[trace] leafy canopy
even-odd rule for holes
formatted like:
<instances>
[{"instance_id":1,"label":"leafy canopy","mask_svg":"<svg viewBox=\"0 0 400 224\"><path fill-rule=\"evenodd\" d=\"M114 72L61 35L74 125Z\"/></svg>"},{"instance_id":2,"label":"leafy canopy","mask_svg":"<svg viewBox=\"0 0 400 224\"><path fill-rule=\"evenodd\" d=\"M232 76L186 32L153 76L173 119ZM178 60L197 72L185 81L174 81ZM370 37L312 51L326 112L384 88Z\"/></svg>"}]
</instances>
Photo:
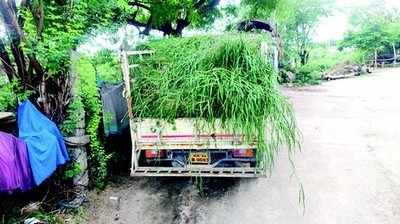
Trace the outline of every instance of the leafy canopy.
<instances>
[{"instance_id":1,"label":"leafy canopy","mask_svg":"<svg viewBox=\"0 0 400 224\"><path fill-rule=\"evenodd\" d=\"M128 9L129 15L127 22L135 26L140 30L141 34L148 35L151 30L154 29L161 31L165 35L170 35L181 36L183 29L189 26L199 28L209 27L213 23L215 19L222 15L217 7L219 0L170 0L162 1L158 0L140 1L125 1L119 0L122 5L126 4L124 7Z\"/></svg>"},{"instance_id":2,"label":"leafy canopy","mask_svg":"<svg viewBox=\"0 0 400 224\"><path fill-rule=\"evenodd\" d=\"M86 40L88 33L93 32L98 29L102 29L116 27L114 12L119 9L112 1L102 0L90 0L88 1L72 1L62 5L58 4L54 1L43 1L42 6L36 5L40 1L33 1L33 5L29 8L22 8L23 18L25 19L23 28L25 36L23 43L24 50L28 55L32 54L36 55L38 59L48 74L64 73L69 69L71 49L72 51L81 43ZM40 25L31 10L36 7L43 7L44 17L39 19L43 20Z\"/></svg>"},{"instance_id":3,"label":"leafy canopy","mask_svg":"<svg viewBox=\"0 0 400 224\"><path fill-rule=\"evenodd\" d=\"M400 42L400 25L398 22L400 18L400 12L397 10L388 8L381 4L374 4L364 8L359 8L353 11L350 22L351 22L351 28L345 35L344 39L340 44L340 48L355 48L366 52L381 51L391 47L392 45L397 46Z\"/></svg>"},{"instance_id":4,"label":"leafy canopy","mask_svg":"<svg viewBox=\"0 0 400 224\"><path fill-rule=\"evenodd\" d=\"M269 20L276 24L277 29L282 39L283 39L286 56L291 59L296 59L300 58L303 63L307 62L306 58L308 53L311 49L312 45L312 37L319 22L321 17L329 15L333 4L332 0L244 0L241 5L246 7L242 13L244 18L255 18Z\"/></svg>"}]
</instances>

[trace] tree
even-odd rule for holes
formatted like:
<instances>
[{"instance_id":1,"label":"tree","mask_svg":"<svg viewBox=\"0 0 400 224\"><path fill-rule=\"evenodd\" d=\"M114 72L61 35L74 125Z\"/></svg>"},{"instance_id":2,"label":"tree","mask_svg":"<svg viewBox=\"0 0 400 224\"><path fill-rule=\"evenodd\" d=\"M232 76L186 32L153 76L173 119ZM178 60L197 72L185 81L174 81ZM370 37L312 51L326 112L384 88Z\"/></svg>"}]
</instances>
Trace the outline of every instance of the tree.
<instances>
[{"instance_id":1,"label":"tree","mask_svg":"<svg viewBox=\"0 0 400 224\"><path fill-rule=\"evenodd\" d=\"M340 46L341 48L350 47L354 47L362 51L367 52L373 50L374 56L375 66L377 66L377 57L378 51L383 49L385 45L389 43L387 38L387 34L383 27L377 24L369 24L364 26L358 31L347 32Z\"/></svg>"},{"instance_id":2,"label":"tree","mask_svg":"<svg viewBox=\"0 0 400 224\"><path fill-rule=\"evenodd\" d=\"M301 65L305 65L309 61L309 56L313 41L312 38L315 32L321 18L325 16L328 16L332 8L331 0L283 0L277 8L276 17L280 26L285 42L286 47L295 53L299 59Z\"/></svg>"},{"instance_id":3,"label":"tree","mask_svg":"<svg viewBox=\"0 0 400 224\"><path fill-rule=\"evenodd\" d=\"M183 0L179 1L173 0L150 0L144 1L132 0L128 0L129 8L126 8L130 15L126 18L128 23L137 27L142 35L148 35L152 29L161 31L165 35L181 36L183 30L190 25L194 27L203 27L212 24L216 18L221 15L217 7L220 1L221 0Z\"/></svg>"},{"instance_id":4,"label":"tree","mask_svg":"<svg viewBox=\"0 0 400 224\"><path fill-rule=\"evenodd\" d=\"M245 16L249 19L259 18L260 19L267 19L274 11L277 7L284 0L242 0L241 3L242 6L245 7Z\"/></svg>"},{"instance_id":5,"label":"tree","mask_svg":"<svg viewBox=\"0 0 400 224\"><path fill-rule=\"evenodd\" d=\"M3 69L10 81L18 80L23 91L30 91L32 99L38 102L42 109L49 117L58 122L62 120L65 114L65 109L71 96L70 73L70 54L85 38L87 33L98 28L111 26L115 22L119 21L114 12L119 10L113 1L101 0L76 1L60 0L40 0L22 1L18 7L15 0L0 0L0 10L2 21L6 29L6 37L0 39L0 56Z\"/></svg>"},{"instance_id":6,"label":"tree","mask_svg":"<svg viewBox=\"0 0 400 224\"><path fill-rule=\"evenodd\" d=\"M271 22L276 24L275 26L284 42L284 46L286 55L292 58L293 56L291 52L295 53L294 57L299 59L300 63L303 65L307 63L312 42L312 37L321 17L328 15L332 7L332 0L244 0L241 4L247 7L245 14L245 18L258 18L269 19Z\"/></svg>"},{"instance_id":7,"label":"tree","mask_svg":"<svg viewBox=\"0 0 400 224\"><path fill-rule=\"evenodd\" d=\"M340 44L340 48L355 48L359 50L373 54L375 67L377 66L378 53L382 51L393 51L393 57L397 58L396 47L400 42L400 25L397 23L400 17L400 13L394 9L390 9L381 4L374 3L366 8L359 8L353 11L350 22L351 22L351 30L346 33L344 38Z\"/></svg>"}]
</instances>

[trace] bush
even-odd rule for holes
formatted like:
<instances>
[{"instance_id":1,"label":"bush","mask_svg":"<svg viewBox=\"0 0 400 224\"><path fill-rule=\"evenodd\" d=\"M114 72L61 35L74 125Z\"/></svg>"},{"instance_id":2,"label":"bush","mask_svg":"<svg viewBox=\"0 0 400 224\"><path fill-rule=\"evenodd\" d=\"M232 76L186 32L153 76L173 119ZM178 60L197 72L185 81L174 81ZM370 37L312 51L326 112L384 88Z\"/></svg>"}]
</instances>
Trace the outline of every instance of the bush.
<instances>
[{"instance_id":1,"label":"bush","mask_svg":"<svg viewBox=\"0 0 400 224\"><path fill-rule=\"evenodd\" d=\"M296 72L296 77L294 83L301 85L315 85L321 83L321 79L325 72L329 70L334 66L340 63L347 62L355 64L359 64L362 63L363 53L358 51L339 51L334 48L329 48L325 46L320 46L312 50L310 59L308 63L299 67Z\"/></svg>"},{"instance_id":2,"label":"bush","mask_svg":"<svg viewBox=\"0 0 400 224\"><path fill-rule=\"evenodd\" d=\"M316 85L321 83L321 78L322 72L321 67L314 65L306 65L304 66L303 66L298 70L296 74L294 83L301 85L305 85L307 84L312 85Z\"/></svg>"}]
</instances>

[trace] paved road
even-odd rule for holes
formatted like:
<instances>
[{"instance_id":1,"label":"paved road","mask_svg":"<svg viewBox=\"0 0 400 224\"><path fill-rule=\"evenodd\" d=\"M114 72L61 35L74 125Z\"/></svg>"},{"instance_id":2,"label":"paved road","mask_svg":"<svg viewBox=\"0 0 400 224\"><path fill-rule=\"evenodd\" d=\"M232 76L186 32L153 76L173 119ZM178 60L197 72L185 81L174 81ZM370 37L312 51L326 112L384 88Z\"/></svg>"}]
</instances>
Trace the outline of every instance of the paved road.
<instances>
[{"instance_id":1,"label":"paved road","mask_svg":"<svg viewBox=\"0 0 400 224\"><path fill-rule=\"evenodd\" d=\"M303 184L306 196L306 206L305 215L298 201L299 183L296 178L290 178L292 169L285 153L281 153L272 176L266 179L234 181L228 180L223 182L213 181L206 185L207 196L200 196L190 181L174 180L138 179L122 180L119 184L109 188L99 196L94 196L95 203L91 209L91 223L196 223L263 224L267 223L282 224L400 224L400 68L378 72L368 76L328 82L320 86L303 88L299 90L285 89L285 94L289 96L294 105L300 128L303 134L302 153L297 154L295 160L297 174ZM113 209L108 200L109 196L121 196L121 204L119 209Z\"/></svg>"}]
</instances>

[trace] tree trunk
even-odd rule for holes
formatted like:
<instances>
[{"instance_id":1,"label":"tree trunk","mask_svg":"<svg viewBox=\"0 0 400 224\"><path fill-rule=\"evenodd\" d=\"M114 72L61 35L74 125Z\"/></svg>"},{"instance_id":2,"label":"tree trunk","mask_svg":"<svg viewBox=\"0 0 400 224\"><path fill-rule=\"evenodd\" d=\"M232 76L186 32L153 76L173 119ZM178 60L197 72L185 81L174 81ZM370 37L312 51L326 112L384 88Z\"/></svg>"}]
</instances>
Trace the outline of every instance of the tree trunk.
<instances>
[{"instance_id":1,"label":"tree trunk","mask_svg":"<svg viewBox=\"0 0 400 224\"><path fill-rule=\"evenodd\" d=\"M374 56L374 67L376 70L378 66L377 61L377 56L378 58L377 53L377 49L375 49Z\"/></svg>"},{"instance_id":2,"label":"tree trunk","mask_svg":"<svg viewBox=\"0 0 400 224\"><path fill-rule=\"evenodd\" d=\"M397 55L395 43L392 43L393 50L394 60L393 64L396 65L397 63Z\"/></svg>"},{"instance_id":3,"label":"tree trunk","mask_svg":"<svg viewBox=\"0 0 400 224\"><path fill-rule=\"evenodd\" d=\"M187 27L189 24L189 22L187 18L183 19L178 19L177 22L177 26L175 31L175 35L180 37L181 36L182 36L183 29Z\"/></svg>"},{"instance_id":4,"label":"tree trunk","mask_svg":"<svg viewBox=\"0 0 400 224\"><path fill-rule=\"evenodd\" d=\"M300 62L302 66L303 65L307 64L309 56L309 55L308 51L303 49L304 50L301 50L299 54L300 58Z\"/></svg>"},{"instance_id":5,"label":"tree trunk","mask_svg":"<svg viewBox=\"0 0 400 224\"><path fill-rule=\"evenodd\" d=\"M143 35L144 35L148 36L152 28L153 17L151 14L150 16L145 27L145 29L140 33Z\"/></svg>"}]
</instances>

